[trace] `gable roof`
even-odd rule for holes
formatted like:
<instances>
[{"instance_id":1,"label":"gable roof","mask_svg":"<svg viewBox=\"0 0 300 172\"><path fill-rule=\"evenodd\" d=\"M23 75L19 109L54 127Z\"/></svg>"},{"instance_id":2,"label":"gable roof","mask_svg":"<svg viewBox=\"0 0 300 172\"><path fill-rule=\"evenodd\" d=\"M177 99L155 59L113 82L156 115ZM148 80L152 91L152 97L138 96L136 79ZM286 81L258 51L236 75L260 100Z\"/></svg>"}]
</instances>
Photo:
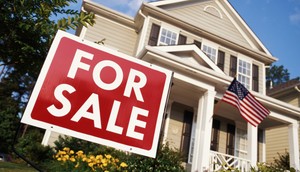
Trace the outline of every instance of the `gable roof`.
<instances>
[{"instance_id":1,"label":"gable roof","mask_svg":"<svg viewBox=\"0 0 300 172\"><path fill-rule=\"evenodd\" d=\"M193 45L176 45L176 49L175 46L157 46L153 47L161 51L173 54L177 54L175 55L173 60L176 60L180 62L184 63L189 66L197 67L204 66L211 69L216 72L222 74L226 75L225 74L207 55L196 46L197 45L191 44Z\"/></svg>"},{"instance_id":2,"label":"gable roof","mask_svg":"<svg viewBox=\"0 0 300 172\"><path fill-rule=\"evenodd\" d=\"M294 90L296 90L300 92L299 88L298 88L300 85L300 78L298 77L293 79L292 79L284 83L280 84L277 85L272 88L267 90L267 95L272 96L274 96L276 94L282 93L291 89Z\"/></svg>"},{"instance_id":3,"label":"gable roof","mask_svg":"<svg viewBox=\"0 0 300 172\"><path fill-rule=\"evenodd\" d=\"M270 56L272 55L269 51L262 43L259 39L249 27L246 23L227 0L213 0L209 1L205 0L165 0L163 1L150 2L151 5L158 7L167 11L174 14L179 13L175 16L179 18L184 18L184 20L188 20L193 23L198 23L200 27L204 27L204 29L207 24L206 28L213 31L217 25L210 25L205 22L200 23L201 19L200 14L197 13L201 11L194 12L198 9L195 5L203 3L210 3L215 5L210 6L219 13L223 17L223 21L228 19L234 27L229 28L221 28L215 32L219 34L223 32L222 29L225 29L225 32L229 32L233 30L238 33L239 33L238 38L232 38L228 37L233 35L231 34L223 34L219 35L227 39L235 39L235 41L243 41L239 42L244 46L259 50ZM186 7L190 8L188 12L184 12L184 8L188 8ZM190 15L195 16L195 17L191 18ZM218 20L217 22L222 22L222 20ZM207 14L206 18L209 17ZM188 7L190 5L191 7ZM217 20L217 18L214 19ZM195 15L200 15L196 16ZM229 27L231 26L226 26Z\"/></svg>"}]
</instances>

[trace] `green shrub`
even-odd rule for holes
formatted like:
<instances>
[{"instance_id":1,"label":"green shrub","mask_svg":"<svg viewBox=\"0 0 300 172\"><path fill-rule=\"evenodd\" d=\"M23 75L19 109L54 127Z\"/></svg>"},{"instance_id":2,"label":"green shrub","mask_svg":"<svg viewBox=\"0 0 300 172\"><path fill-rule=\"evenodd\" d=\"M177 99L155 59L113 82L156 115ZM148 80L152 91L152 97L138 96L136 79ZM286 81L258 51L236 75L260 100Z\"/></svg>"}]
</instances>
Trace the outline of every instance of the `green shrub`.
<instances>
[{"instance_id":1,"label":"green shrub","mask_svg":"<svg viewBox=\"0 0 300 172\"><path fill-rule=\"evenodd\" d=\"M97 157L97 155L103 155L101 156L110 155L116 159L120 162L124 162L126 165L126 169L121 170L127 170L131 172L149 171L162 172L168 171L179 172L183 172L184 170L182 163L182 159L178 151L170 148L169 144L161 145L159 147L157 158L155 159L135 154L131 154L112 148L93 143L75 138L69 137L60 137L55 143L56 147L55 148L58 152L66 147L70 148L71 150L78 151L82 151L86 153L86 156L92 156ZM53 162L55 163L51 165L53 171L65 170L72 167L67 165L75 166L73 162L62 163L60 162L61 167L57 166L57 157ZM81 164L83 169L87 170L90 168L86 164ZM113 168L121 166L119 165L113 165ZM62 169L58 169L56 168L64 168ZM53 169L55 167L56 169Z\"/></svg>"},{"instance_id":2,"label":"green shrub","mask_svg":"<svg viewBox=\"0 0 300 172\"><path fill-rule=\"evenodd\" d=\"M33 129L28 130L26 134L21 138L19 140L15 147L16 147L17 152L24 156L24 157L37 165L42 166L44 166L52 157L54 153L54 152L51 147L47 146L43 146L41 143L43 136L44 132L39 129L35 128L31 128Z\"/></svg>"},{"instance_id":3,"label":"green shrub","mask_svg":"<svg viewBox=\"0 0 300 172\"><path fill-rule=\"evenodd\" d=\"M180 154L177 150L170 148L169 144L168 143L164 145L160 145L159 148L156 159L144 157L136 154L132 154L129 158L128 163L128 170L131 171L135 172L140 171L147 171L164 172L166 171L181 172L185 171L182 165L182 158Z\"/></svg>"}]
</instances>

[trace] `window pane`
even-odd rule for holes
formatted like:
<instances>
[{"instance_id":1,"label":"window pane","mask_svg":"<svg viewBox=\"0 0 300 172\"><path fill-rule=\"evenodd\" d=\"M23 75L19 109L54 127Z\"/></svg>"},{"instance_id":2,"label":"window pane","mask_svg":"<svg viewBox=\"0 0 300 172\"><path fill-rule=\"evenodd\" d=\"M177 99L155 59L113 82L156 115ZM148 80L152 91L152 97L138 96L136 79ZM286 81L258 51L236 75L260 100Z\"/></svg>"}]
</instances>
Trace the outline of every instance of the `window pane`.
<instances>
[{"instance_id":1,"label":"window pane","mask_svg":"<svg viewBox=\"0 0 300 172\"><path fill-rule=\"evenodd\" d=\"M251 64L247 62L240 59L239 58L238 79L247 89L250 89L250 84L251 80L250 82L251 74Z\"/></svg>"},{"instance_id":2,"label":"window pane","mask_svg":"<svg viewBox=\"0 0 300 172\"><path fill-rule=\"evenodd\" d=\"M163 27L160 38L160 43L164 45L172 45L176 44L177 38L177 33L170 31L164 28Z\"/></svg>"},{"instance_id":3,"label":"window pane","mask_svg":"<svg viewBox=\"0 0 300 172\"><path fill-rule=\"evenodd\" d=\"M206 45L203 45L203 47L202 51L215 63L216 63L217 51L217 50L213 48Z\"/></svg>"}]
</instances>

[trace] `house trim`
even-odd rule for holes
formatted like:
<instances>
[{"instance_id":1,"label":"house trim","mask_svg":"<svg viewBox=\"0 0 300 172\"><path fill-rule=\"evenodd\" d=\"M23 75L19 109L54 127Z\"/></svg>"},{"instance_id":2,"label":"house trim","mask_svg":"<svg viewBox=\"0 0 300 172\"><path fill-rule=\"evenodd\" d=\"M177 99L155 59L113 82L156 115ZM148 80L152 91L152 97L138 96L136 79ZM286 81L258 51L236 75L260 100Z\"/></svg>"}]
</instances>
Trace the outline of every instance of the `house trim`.
<instances>
[{"instance_id":1,"label":"house trim","mask_svg":"<svg viewBox=\"0 0 300 172\"><path fill-rule=\"evenodd\" d=\"M216 0L215 1L223 11L226 15L236 27L243 36L248 42L251 46L253 49L255 46L253 42L245 32L246 31L257 43L262 49L266 53L269 55L271 55L271 54L268 50L262 43L259 39L253 32L249 27L247 24L239 15L234 9L230 3L226 0L222 1ZM169 1L171 0L167 0L163 1L159 1L148 3L150 4L157 7L159 6L163 6L173 4L184 2L188 2L188 0L175 0ZM223 7L224 3L226 6L234 16L232 18L231 16ZM239 23L237 23L235 19L237 19ZM242 27L239 26L242 25Z\"/></svg>"}]
</instances>

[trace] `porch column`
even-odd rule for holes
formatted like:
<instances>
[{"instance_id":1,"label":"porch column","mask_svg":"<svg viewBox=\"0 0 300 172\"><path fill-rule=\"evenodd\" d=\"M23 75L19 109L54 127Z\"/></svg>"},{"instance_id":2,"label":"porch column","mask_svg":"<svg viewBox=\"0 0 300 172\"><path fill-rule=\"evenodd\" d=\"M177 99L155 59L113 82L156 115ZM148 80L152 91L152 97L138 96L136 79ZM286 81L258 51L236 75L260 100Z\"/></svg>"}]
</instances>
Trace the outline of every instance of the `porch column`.
<instances>
[{"instance_id":1,"label":"porch column","mask_svg":"<svg viewBox=\"0 0 300 172\"><path fill-rule=\"evenodd\" d=\"M249 123L247 123L247 129L248 143L247 150L248 148L247 154L248 158L250 161L252 167L256 167L257 165L257 147L258 149L257 144L258 132L258 128L253 126Z\"/></svg>"},{"instance_id":2,"label":"porch column","mask_svg":"<svg viewBox=\"0 0 300 172\"><path fill-rule=\"evenodd\" d=\"M192 172L201 172L205 171L209 169L209 162L210 148L211 136L212 124L213 118L214 100L216 93L214 90L207 90L199 100L198 105L197 120L195 132L196 137L195 138L195 145L194 147L192 167Z\"/></svg>"},{"instance_id":3,"label":"porch column","mask_svg":"<svg viewBox=\"0 0 300 172\"><path fill-rule=\"evenodd\" d=\"M293 122L295 123L290 124L288 128L289 132L289 150L290 162L290 166L296 169L296 170L300 170L299 161L299 146L298 135L298 131L299 125L297 121Z\"/></svg>"}]
</instances>

